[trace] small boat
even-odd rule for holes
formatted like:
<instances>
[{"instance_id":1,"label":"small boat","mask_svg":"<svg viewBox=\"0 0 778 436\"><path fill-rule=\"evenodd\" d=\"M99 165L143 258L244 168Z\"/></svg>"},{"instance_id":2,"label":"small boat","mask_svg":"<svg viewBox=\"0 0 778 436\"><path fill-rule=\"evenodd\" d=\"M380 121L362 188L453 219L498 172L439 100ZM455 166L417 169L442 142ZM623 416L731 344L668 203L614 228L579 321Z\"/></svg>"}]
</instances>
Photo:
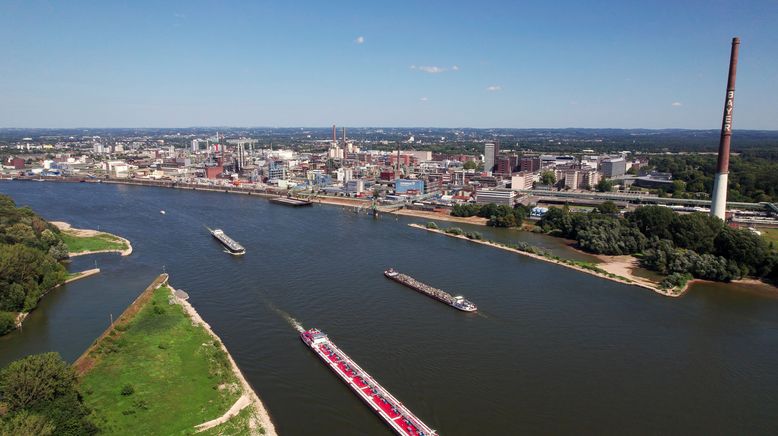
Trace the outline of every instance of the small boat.
<instances>
[{"instance_id":1,"label":"small boat","mask_svg":"<svg viewBox=\"0 0 778 436\"><path fill-rule=\"evenodd\" d=\"M162 215L166 214L165 210L160 210L160 214L164 214Z\"/></svg>"}]
</instances>

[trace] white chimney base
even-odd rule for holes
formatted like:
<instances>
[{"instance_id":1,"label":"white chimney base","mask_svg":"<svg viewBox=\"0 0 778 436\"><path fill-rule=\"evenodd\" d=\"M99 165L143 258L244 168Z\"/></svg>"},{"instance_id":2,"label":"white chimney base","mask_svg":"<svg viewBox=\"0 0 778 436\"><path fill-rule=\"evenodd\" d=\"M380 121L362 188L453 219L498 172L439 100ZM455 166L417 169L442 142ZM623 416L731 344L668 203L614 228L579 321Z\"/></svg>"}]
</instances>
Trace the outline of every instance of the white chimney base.
<instances>
[{"instance_id":1,"label":"white chimney base","mask_svg":"<svg viewBox=\"0 0 778 436\"><path fill-rule=\"evenodd\" d=\"M713 195L711 205L711 215L719 218L725 221L725 216L728 185L728 173L717 173L714 178Z\"/></svg>"}]
</instances>

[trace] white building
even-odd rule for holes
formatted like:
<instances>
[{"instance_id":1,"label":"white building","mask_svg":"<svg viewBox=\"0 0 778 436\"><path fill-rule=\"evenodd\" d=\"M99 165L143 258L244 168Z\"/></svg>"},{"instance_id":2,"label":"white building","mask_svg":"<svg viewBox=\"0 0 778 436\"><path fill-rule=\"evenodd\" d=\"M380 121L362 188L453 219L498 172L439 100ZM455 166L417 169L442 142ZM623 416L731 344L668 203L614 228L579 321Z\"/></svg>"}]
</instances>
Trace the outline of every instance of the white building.
<instances>
[{"instance_id":1,"label":"white building","mask_svg":"<svg viewBox=\"0 0 778 436\"><path fill-rule=\"evenodd\" d=\"M506 205L511 207L515 204L516 192L510 189L498 188L496 189L490 189L478 190L476 193L476 204L485 204L494 203L498 205Z\"/></svg>"},{"instance_id":2,"label":"white building","mask_svg":"<svg viewBox=\"0 0 778 436\"><path fill-rule=\"evenodd\" d=\"M513 175L511 178L511 189L516 190L520 190L531 189L535 180L536 182L536 177L538 177L538 173L526 172L527 171Z\"/></svg>"},{"instance_id":3,"label":"white building","mask_svg":"<svg viewBox=\"0 0 778 436\"><path fill-rule=\"evenodd\" d=\"M110 177L121 178L125 178L129 177L129 166L126 162L119 160L113 161L107 161L103 163L103 167L105 171Z\"/></svg>"}]
</instances>

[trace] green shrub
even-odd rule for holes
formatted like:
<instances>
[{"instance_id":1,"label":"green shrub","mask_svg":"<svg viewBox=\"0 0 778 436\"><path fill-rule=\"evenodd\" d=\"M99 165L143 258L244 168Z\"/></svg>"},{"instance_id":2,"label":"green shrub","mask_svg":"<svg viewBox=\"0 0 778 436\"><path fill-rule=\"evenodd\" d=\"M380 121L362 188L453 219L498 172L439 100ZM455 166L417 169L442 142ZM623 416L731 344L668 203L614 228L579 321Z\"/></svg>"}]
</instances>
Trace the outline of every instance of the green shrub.
<instances>
[{"instance_id":1,"label":"green shrub","mask_svg":"<svg viewBox=\"0 0 778 436\"><path fill-rule=\"evenodd\" d=\"M124 396L128 396L133 395L135 391L133 385L129 384L126 384L122 387L121 391L121 395Z\"/></svg>"},{"instance_id":2,"label":"green shrub","mask_svg":"<svg viewBox=\"0 0 778 436\"><path fill-rule=\"evenodd\" d=\"M15 329L16 328L15 321L16 317L14 313L8 312L0 312L0 335L3 335Z\"/></svg>"},{"instance_id":3,"label":"green shrub","mask_svg":"<svg viewBox=\"0 0 778 436\"><path fill-rule=\"evenodd\" d=\"M429 229L437 229L439 228L437 224L434 222L429 222L426 224L426 228Z\"/></svg>"},{"instance_id":4,"label":"green shrub","mask_svg":"<svg viewBox=\"0 0 778 436\"><path fill-rule=\"evenodd\" d=\"M683 288L689 280L693 278L690 274L674 273L664 278L660 283L660 287L664 289L678 288L679 289Z\"/></svg>"}]
</instances>

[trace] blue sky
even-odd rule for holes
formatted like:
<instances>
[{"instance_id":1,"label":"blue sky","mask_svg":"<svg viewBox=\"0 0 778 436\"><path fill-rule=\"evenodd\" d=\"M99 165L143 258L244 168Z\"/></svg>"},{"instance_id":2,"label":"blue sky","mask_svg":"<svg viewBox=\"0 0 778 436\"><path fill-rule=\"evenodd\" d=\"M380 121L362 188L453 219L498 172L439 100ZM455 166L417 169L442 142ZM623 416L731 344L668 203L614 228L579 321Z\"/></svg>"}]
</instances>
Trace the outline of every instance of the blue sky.
<instances>
[{"instance_id":1,"label":"blue sky","mask_svg":"<svg viewBox=\"0 0 778 436\"><path fill-rule=\"evenodd\" d=\"M739 36L742 40L735 106L734 129L778 129L778 1L680 1L656 2L598 1L512 2L404 1L379 2L321 1L276 2L182 1L64 1L0 0L0 127L327 126L333 124L353 126L704 128L720 128L731 37Z\"/></svg>"}]
</instances>

